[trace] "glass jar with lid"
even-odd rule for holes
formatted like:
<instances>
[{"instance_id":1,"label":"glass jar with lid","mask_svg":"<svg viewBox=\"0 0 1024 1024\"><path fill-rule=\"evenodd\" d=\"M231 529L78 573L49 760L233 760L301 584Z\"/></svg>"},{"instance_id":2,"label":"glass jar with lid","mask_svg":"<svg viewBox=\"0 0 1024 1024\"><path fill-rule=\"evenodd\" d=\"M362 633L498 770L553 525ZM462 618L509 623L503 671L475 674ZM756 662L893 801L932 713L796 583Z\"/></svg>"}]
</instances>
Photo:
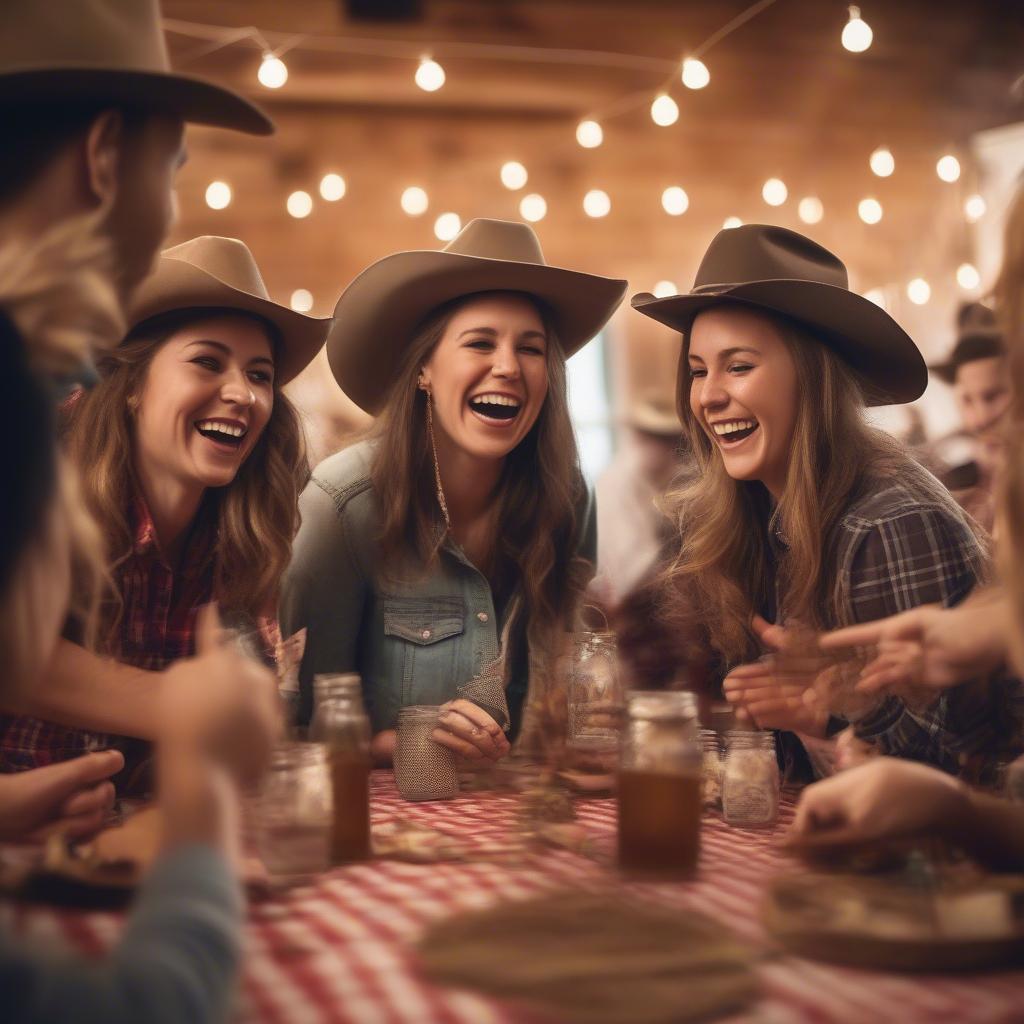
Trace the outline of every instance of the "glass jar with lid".
<instances>
[{"instance_id":1,"label":"glass jar with lid","mask_svg":"<svg viewBox=\"0 0 1024 1024\"><path fill-rule=\"evenodd\" d=\"M767 731L734 731L726 734L726 754L723 768L722 787L723 818L729 824L744 827L759 827L772 825L777 821L780 795L780 775L776 754L774 733Z\"/></svg>"}]
</instances>

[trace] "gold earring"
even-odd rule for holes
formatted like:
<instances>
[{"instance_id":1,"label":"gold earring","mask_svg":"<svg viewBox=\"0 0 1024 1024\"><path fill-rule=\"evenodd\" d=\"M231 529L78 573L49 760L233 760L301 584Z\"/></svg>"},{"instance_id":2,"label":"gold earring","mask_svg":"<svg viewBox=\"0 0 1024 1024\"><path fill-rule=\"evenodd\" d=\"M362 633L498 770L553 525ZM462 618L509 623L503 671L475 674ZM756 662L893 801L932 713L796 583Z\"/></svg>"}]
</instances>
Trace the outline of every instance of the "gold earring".
<instances>
[{"instance_id":1,"label":"gold earring","mask_svg":"<svg viewBox=\"0 0 1024 1024\"><path fill-rule=\"evenodd\" d=\"M426 414L428 435L432 454L437 498L443 515L447 530L451 531L451 521L442 485L432 418L432 398L428 382L424 382L419 385L426 393Z\"/></svg>"}]
</instances>

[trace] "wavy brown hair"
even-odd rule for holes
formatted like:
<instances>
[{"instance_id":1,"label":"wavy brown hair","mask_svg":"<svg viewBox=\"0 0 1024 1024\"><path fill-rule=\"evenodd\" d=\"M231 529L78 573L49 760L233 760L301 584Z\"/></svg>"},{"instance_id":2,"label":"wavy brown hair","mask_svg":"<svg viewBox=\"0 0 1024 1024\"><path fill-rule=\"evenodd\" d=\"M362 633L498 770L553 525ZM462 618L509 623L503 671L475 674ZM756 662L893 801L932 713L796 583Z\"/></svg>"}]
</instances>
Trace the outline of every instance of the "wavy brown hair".
<instances>
[{"instance_id":1,"label":"wavy brown hair","mask_svg":"<svg viewBox=\"0 0 1024 1024\"><path fill-rule=\"evenodd\" d=\"M565 359L548 311L532 296L526 295L539 312L547 335L547 394L536 423L518 446L506 458L497 498L499 505L490 576L496 594L507 594L520 583L531 649L543 656L552 651L561 633L572 626L587 579L587 563L576 554L584 525L579 516L587 498L567 402ZM458 310L480 295L466 295L437 309L423 322L412 341L387 404L372 431L377 445L371 473L374 490L380 504L382 523L380 538L385 572L400 572L403 558L411 549L426 570L437 561L444 536L426 424L426 393L416 386L419 373Z\"/></svg>"},{"instance_id":2,"label":"wavy brown hair","mask_svg":"<svg viewBox=\"0 0 1024 1024\"><path fill-rule=\"evenodd\" d=\"M769 531L776 530L786 539L788 554L778 590L785 616L815 630L842 625L846 614L841 584L827 572L827 553L842 514L870 478L892 474L905 462L900 445L888 435L869 426L864 419L865 385L850 367L806 330L784 318L764 313L782 338L795 363L799 403L784 490L776 506L761 482L733 480L727 473L721 456L690 408L689 334L685 338L677 376L677 407L700 471L692 483L667 495L665 507L677 527L681 547L664 575L680 615L691 624L697 608L703 637L728 666L755 659L762 652L750 628L752 614L774 605L776 577L768 547Z\"/></svg>"},{"instance_id":3,"label":"wavy brown hair","mask_svg":"<svg viewBox=\"0 0 1024 1024\"><path fill-rule=\"evenodd\" d=\"M310 474L302 431L296 411L275 382L273 409L263 433L229 486L210 490L218 531L213 594L227 613L242 613L254 619L276 606L279 582L291 556L292 543L299 524L298 497ZM265 329L275 351L281 346L277 328L260 317L231 308L211 309L184 309L154 317L135 327L121 344L98 361L99 383L72 402L66 412L61 437L72 462L78 467L84 504L100 526L107 548L108 561L115 580L118 566L131 552L134 539L129 518L135 486L133 405L141 393L154 355L171 336L190 323L220 317L249 316ZM123 612L119 594L104 610L99 645L106 653L117 654L117 636Z\"/></svg>"}]
</instances>

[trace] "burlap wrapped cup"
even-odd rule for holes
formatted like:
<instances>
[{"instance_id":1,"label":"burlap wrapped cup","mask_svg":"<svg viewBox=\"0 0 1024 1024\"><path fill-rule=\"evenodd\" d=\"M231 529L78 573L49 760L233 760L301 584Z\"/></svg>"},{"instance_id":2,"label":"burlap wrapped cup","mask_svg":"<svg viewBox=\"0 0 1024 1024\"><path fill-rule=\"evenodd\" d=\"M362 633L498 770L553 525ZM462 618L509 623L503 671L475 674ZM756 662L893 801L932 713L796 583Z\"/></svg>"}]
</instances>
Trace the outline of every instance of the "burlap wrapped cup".
<instances>
[{"instance_id":1,"label":"burlap wrapped cup","mask_svg":"<svg viewBox=\"0 0 1024 1024\"><path fill-rule=\"evenodd\" d=\"M399 712L394 760L394 772L400 795L407 801L447 800L455 797L460 790L456 754L431 738L431 733L437 725L440 709L438 705L403 706Z\"/></svg>"}]
</instances>

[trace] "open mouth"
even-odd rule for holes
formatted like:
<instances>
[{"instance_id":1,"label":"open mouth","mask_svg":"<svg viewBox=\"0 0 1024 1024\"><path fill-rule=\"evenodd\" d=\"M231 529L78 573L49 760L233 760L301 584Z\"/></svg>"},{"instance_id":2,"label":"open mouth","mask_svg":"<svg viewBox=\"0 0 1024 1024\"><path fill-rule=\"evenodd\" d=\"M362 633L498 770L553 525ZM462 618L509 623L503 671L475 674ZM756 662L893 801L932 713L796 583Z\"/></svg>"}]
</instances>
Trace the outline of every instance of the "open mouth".
<instances>
[{"instance_id":1,"label":"open mouth","mask_svg":"<svg viewBox=\"0 0 1024 1024\"><path fill-rule=\"evenodd\" d=\"M519 415L522 405L519 400L510 396L497 394L485 394L472 397L469 401L469 407L480 418L497 423L508 423L512 421Z\"/></svg>"},{"instance_id":2,"label":"open mouth","mask_svg":"<svg viewBox=\"0 0 1024 1024\"><path fill-rule=\"evenodd\" d=\"M236 450L241 446L248 429L243 425L216 420L203 420L195 422L195 429L204 437L228 450Z\"/></svg>"},{"instance_id":3,"label":"open mouth","mask_svg":"<svg viewBox=\"0 0 1024 1024\"><path fill-rule=\"evenodd\" d=\"M710 424L712 430L718 443L723 446L730 446L738 443L749 437L758 429L759 425L755 419L742 419L733 421L719 422Z\"/></svg>"}]
</instances>

